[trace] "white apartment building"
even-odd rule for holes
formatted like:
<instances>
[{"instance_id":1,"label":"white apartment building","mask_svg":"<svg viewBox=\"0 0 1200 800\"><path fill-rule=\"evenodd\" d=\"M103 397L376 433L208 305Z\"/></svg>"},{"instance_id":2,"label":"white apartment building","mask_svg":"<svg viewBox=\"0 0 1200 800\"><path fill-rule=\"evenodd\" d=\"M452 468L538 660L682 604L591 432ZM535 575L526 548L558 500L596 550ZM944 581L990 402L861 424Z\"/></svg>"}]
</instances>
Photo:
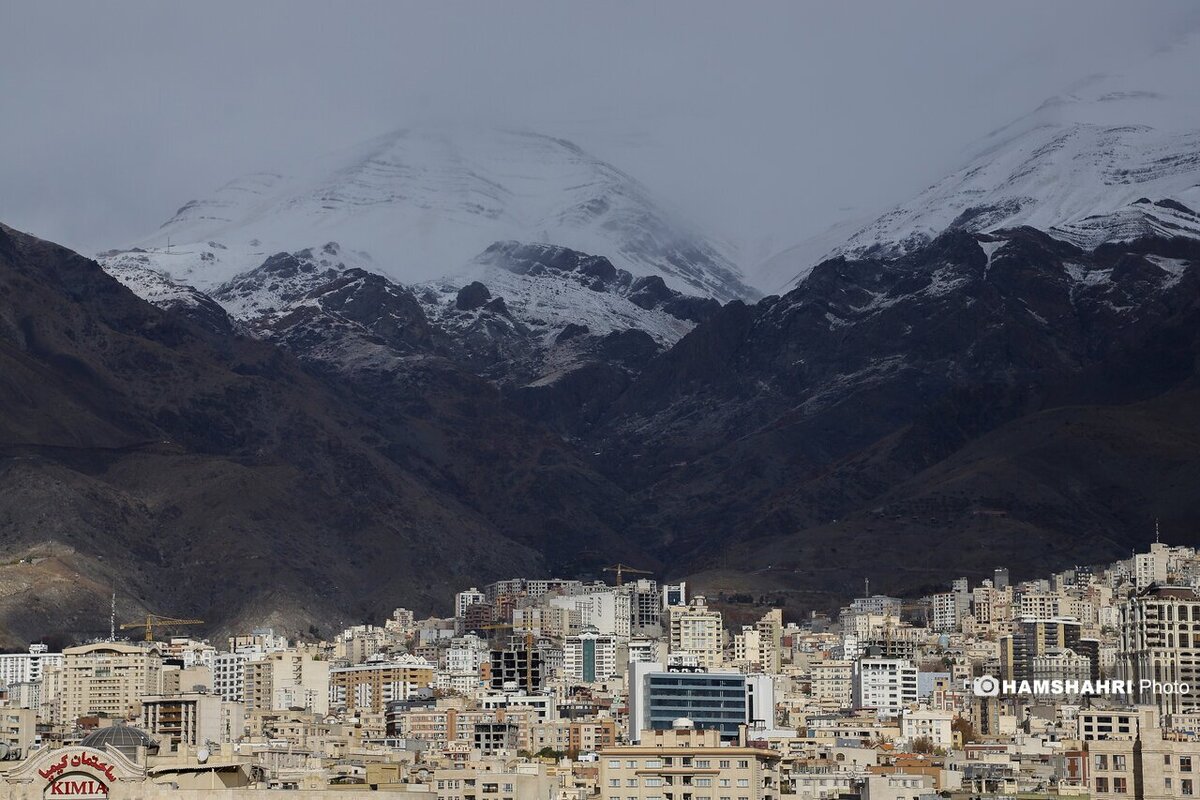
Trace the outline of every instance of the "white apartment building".
<instances>
[{"instance_id":1,"label":"white apartment building","mask_svg":"<svg viewBox=\"0 0 1200 800\"><path fill-rule=\"evenodd\" d=\"M901 715L901 738L910 744L919 739L927 739L932 746L949 750L953 743L952 725L954 717L954 712L922 708L920 709L904 709Z\"/></svg>"},{"instance_id":2,"label":"white apartment building","mask_svg":"<svg viewBox=\"0 0 1200 800\"><path fill-rule=\"evenodd\" d=\"M473 634L467 634L452 641L450 646L445 652L445 671L454 674L471 674L477 677L481 665L490 658L488 643L480 637Z\"/></svg>"},{"instance_id":3,"label":"white apartment building","mask_svg":"<svg viewBox=\"0 0 1200 800\"><path fill-rule=\"evenodd\" d=\"M853 686L854 694L854 708L859 709L874 709L879 717L892 717L900 715L904 708L918 701L918 669L912 662L902 659L872 658L860 658L854 662Z\"/></svg>"},{"instance_id":4,"label":"white apartment building","mask_svg":"<svg viewBox=\"0 0 1200 800\"><path fill-rule=\"evenodd\" d=\"M617 674L617 641L615 636L600 634L596 629L587 629L578 635L569 637L565 640L563 650L563 674L568 680L591 682L607 680Z\"/></svg>"},{"instance_id":5,"label":"white apartment building","mask_svg":"<svg viewBox=\"0 0 1200 800\"><path fill-rule=\"evenodd\" d=\"M43 671L46 667L61 666L64 658L62 653L49 653L47 644L30 644L27 653L0 654L0 685L10 686L23 683L37 683L41 681Z\"/></svg>"},{"instance_id":6,"label":"white apartment building","mask_svg":"<svg viewBox=\"0 0 1200 800\"><path fill-rule=\"evenodd\" d=\"M957 595L952 592L934 594L931 599L932 603L932 618L933 628L938 631L953 631L957 629L959 624L959 608Z\"/></svg>"},{"instance_id":7,"label":"white apartment building","mask_svg":"<svg viewBox=\"0 0 1200 800\"><path fill-rule=\"evenodd\" d=\"M1168 561L1170 548L1166 545L1157 542L1150 545L1150 552L1135 554L1134 559L1134 565L1133 576L1136 590L1140 592L1154 584L1164 584L1168 582Z\"/></svg>"},{"instance_id":8,"label":"white apartment building","mask_svg":"<svg viewBox=\"0 0 1200 800\"><path fill-rule=\"evenodd\" d=\"M251 659L250 655L243 653L220 653L214 659L212 667L213 683L212 689L213 693L228 701L235 702L242 702L244 698L245 664Z\"/></svg>"},{"instance_id":9,"label":"white apartment building","mask_svg":"<svg viewBox=\"0 0 1200 800\"><path fill-rule=\"evenodd\" d=\"M456 593L455 598L454 613L456 618L461 620L466 614L466 610L473 605L481 605L486 603L486 597L484 593L475 587L470 587L469 589Z\"/></svg>"}]
</instances>

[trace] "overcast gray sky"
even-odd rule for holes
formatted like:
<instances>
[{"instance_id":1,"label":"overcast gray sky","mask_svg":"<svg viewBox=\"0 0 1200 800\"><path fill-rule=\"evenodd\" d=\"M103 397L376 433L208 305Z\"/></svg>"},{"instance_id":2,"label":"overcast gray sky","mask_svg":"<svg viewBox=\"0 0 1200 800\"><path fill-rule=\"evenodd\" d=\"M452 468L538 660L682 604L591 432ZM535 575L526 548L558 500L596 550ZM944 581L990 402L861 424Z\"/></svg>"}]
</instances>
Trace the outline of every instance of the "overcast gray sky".
<instances>
[{"instance_id":1,"label":"overcast gray sky","mask_svg":"<svg viewBox=\"0 0 1200 800\"><path fill-rule=\"evenodd\" d=\"M0 221L90 252L131 242L154 229L188 199L206 194L236 175L322 154L401 126L452 122L525 128L567 136L633 174L723 238L743 244L746 260L766 255L847 216L903 199L955 166L969 143L1088 74L1114 70L1200 23L1200 4L1192 2L923 2L917 3L617 2L593 3L525 2L139 2L69 3L0 1Z\"/></svg>"}]
</instances>

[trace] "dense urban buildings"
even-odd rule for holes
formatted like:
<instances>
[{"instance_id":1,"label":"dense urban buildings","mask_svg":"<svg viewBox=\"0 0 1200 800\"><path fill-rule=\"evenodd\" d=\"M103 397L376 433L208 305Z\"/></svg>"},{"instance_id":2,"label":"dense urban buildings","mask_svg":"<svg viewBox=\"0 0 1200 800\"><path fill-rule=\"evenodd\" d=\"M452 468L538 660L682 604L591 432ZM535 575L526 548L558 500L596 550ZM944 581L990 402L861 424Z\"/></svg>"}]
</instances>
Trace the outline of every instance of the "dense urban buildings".
<instances>
[{"instance_id":1,"label":"dense urban buildings","mask_svg":"<svg viewBox=\"0 0 1200 800\"><path fill-rule=\"evenodd\" d=\"M220 645L179 635L138 642L103 640L54 651L43 643L0 657L0 789L22 798L38 787L59 794L80 789L115 798L167 785L233 795L268 788L342 792L358 789L458 800L784 800L1089 797L1116 800L1193 797L1200 765L1200 711L1195 700L1200 656L1200 559L1193 549L1158 544L1128 560L1015 581L1002 567L975 583L963 578L923 598L865 592L834 615L800 614L750 598L706 597L644 576L617 586L571 579L513 578L457 592L448 617L421 617L400 608L381 624L355 624L323 640L260 628L229 636Z\"/></svg>"}]
</instances>

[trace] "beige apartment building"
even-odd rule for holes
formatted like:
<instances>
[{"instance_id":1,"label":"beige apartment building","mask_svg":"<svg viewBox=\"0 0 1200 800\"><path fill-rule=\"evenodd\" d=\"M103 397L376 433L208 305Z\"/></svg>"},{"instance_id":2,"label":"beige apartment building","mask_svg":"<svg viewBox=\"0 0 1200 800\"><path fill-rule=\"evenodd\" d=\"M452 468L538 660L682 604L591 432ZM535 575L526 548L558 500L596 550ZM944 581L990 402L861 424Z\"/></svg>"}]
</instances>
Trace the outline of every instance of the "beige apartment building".
<instances>
[{"instance_id":1,"label":"beige apartment building","mask_svg":"<svg viewBox=\"0 0 1200 800\"><path fill-rule=\"evenodd\" d=\"M335 709L345 708L346 712L352 714L358 711L367 711L373 713L383 713L391 701L413 699L420 690L432 688L435 670L433 665L421 659L409 656L396 661L373 662L329 670L329 680L330 706Z\"/></svg>"},{"instance_id":2,"label":"beige apartment building","mask_svg":"<svg viewBox=\"0 0 1200 800\"><path fill-rule=\"evenodd\" d=\"M140 716L140 697L162 693L162 659L157 648L115 642L101 642L64 649L62 668L53 671L58 673L49 683L58 693L59 720L67 725L84 715L101 715L116 718L135 718Z\"/></svg>"},{"instance_id":3,"label":"beige apartment building","mask_svg":"<svg viewBox=\"0 0 1200 800\"><path fill-rule=\"evenodd\" d=\"M717 730L695 729L688 720L680 720L674 729L641 732L641 744L608 748L600 751L600 774L599 787L602 800L776 800L780 797L778 756L774 751L741 746L721 746L720 734Z\"/></svg>"},{"instance_id":4,"label":"beige apartment building","mask_svg":"<svg viewBox=\"0 0 1200 800\"><path fill-rule=\"evenodd\" d=\"M832 712L850 708L853 700L853 665L851 661L830 659L810 662L811 691L813 699L820 710Z\"/></svg>"},{"instance_id":5,"label":"beige apartment building","mask_svg":"<svg viewBox=\"0 0 1200 800\"><path fill-rule=\"evenodd\" d=\"M320 658L317 654L298 649L290 649L270 653L246 663L243 681L243 697L247 711L262 711L296 709L305 709L322 715L329 712L329 662Z\"/></svg>"},{"instance_id":6,"label":"beige apartment building","mask_svg":"<svg viewBox=\"0 0 1200 800\"><path fill-rule=\"evenodd\" d=\"M698 664L711 669L721 665L724 640L723 619L721 612L708 608L703 597L696 597L689 606L672 606L667 609L668 618L669 650L671 655L681 654L694 657Z\"/></svg>"},{"instance_id":7,"label":"beige apartment building","mask_svg":"<svg viewBox=\"0 0 1200 800\"><path fill-rule=\"evenodd\" d=\"M178 749L178 745L203 746L209 743L228 743L236 741L244 735L246 725L244 704L227 701L218 695L205 693L186 693L172 696L150 695L142 698L142 728L169 749Z\"/></svg>"},{"instance_id":8,"label":"beige apartment building","mask_svg":"<svg viewBox=\"0 0 1200 800\"><path fill-rule=\"evenodd\" d=\"M1078 723L1088 754L1089 789L1094 800L1175 800L1196 796L1200 788L1200 737L1162 730L1157 709L1152 706L1140 706L1130 709L1088 709L1080 713Z\"/></svg>"}]
</instances>

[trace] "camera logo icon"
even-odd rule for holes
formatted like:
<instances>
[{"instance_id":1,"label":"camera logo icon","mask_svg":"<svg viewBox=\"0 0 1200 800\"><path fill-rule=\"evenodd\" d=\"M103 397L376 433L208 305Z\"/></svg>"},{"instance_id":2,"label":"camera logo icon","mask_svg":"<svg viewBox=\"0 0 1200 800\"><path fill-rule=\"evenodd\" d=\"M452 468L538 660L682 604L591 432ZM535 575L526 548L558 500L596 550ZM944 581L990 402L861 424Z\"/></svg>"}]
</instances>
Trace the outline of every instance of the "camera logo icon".
<instances>
[{"instance_id":1,"label":"camera logo icon","mask_svg":"<svg viewBox=\"0 0 1200 800\"><path fill-rule=\"evenodd\" d=\"M980 697L995 697L999 695L1000 689L1000 682L996 677L988 675L984 675L973 680L972 689L974 695Z\"/></svg>"}]
</instances>

